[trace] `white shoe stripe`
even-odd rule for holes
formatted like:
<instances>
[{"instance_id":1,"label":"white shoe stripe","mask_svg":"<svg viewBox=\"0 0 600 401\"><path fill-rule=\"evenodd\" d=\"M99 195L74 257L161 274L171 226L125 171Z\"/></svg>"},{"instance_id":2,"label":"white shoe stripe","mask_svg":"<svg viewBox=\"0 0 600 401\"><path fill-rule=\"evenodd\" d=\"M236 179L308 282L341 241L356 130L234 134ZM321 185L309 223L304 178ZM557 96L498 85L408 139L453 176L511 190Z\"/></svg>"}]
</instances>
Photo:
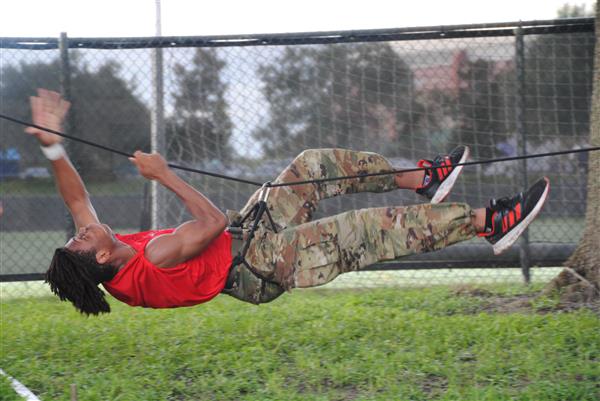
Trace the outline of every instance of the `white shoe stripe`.
<instances>
[{"instance_id":1,"label":"white shoe stripe","mask_svg":"<svg viewBox=\"0 0 600 401\"><path fill-rule=\"evenodd\" d=\"M464 166L459 166L454 168L450 175L443 181L431 200L430 203L435 204L442 202L447 196L453 187ZM458 163L464 163L468 158L470 154L470 148L467 146L465 146L465 150L461 158Z\"/></svg>"}]
</instances>

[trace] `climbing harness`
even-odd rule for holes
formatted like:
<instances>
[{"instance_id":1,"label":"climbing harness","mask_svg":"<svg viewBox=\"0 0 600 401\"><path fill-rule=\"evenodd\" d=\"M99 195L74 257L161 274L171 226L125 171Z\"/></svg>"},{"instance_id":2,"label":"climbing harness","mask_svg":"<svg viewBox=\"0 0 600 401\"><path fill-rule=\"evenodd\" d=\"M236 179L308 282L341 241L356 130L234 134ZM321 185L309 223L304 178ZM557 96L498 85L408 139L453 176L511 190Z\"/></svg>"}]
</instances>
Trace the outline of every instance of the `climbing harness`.
<instances>
[{"instance_id":1,"label":"climbing harness","mask_svg":"<svg viewBox=\"0 0 600 401\"><path fill-rule=\"evenodd\" d=\"M249 230L243 240L243 245L241 249L234 258L232 263L232 267L243 264L256 275L265 280L268 279L259 273L246 261L245 256L264 215L266 215L270 224L272 230L277 234L277 228L274 222L268 207L267 200L272 186L270 182L265 182L261 188L257 202L252 207L240 220L232 223L228 229L231 231L243 232L246 221L252 220Z\"/></svg>"}]
</instances>

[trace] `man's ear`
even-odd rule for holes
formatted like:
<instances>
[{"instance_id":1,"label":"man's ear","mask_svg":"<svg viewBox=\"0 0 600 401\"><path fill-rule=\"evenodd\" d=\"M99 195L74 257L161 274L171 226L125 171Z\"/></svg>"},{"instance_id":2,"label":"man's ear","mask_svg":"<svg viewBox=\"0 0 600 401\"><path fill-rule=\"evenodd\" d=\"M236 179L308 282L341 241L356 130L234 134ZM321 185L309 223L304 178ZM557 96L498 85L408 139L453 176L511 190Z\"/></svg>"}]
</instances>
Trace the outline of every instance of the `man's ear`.
<instances>
[{"instance_id":1,"label":"man's ear","mask_svg":"<svg viewBox=\"0 0 600 401\"><path fill-rule=\"evenodd\" d=\"M101 264L101 265L106 263L110 260L111 252L107 249L103 249L98 251L97 251L95 256L96 258L97 263Z\"/></svg>"}]
</instances>

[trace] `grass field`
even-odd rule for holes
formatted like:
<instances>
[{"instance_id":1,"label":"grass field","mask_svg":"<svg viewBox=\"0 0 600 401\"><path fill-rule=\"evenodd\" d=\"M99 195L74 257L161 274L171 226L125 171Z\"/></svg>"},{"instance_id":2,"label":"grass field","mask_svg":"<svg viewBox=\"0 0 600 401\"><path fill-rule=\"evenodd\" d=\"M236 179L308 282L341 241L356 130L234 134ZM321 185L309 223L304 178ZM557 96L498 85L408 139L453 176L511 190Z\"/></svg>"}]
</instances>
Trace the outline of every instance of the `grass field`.
<instances>
[{"instance_id":1,"label":"grass field","mask_svg":"<svg viewBox=\"0 0 600 401\"><path fill-rule=\"evenodd\" d=\"M171 400L585 400L598 400L600 396L600 341L600 318L588 309L565 313L550 311L556 301L544 298L534 301L531 309L514 313L499 313L492 305L523 290L522 286L491 287L492 291L455 291L447 286L422 289L304 290L285 295L273 303L256 307L221 295L206 305L170 310L154 310L134 308L112 301L113 313L96 318L85 318L76 313L70 305L48 297L3 300L0 304L2 318L0 367L25 385L43 400L69 400L70 385L76 383L80 401ZM0 379L0 399L16 399L6 381Z\"/></svg>"},{"instance_id":2,"label":"grass field","mask_svg":"<svg viewBox=\"0 0 600 401\"><path fill-rule=\"evenodd\" d=\"M439 270L358 272L347 274L320 290L295 291L271 304L255 307L221 296L207 305L174 310L149 310L133 308L111 301L115 313L97 318L83 318L71 306L51 297L47 285L40 282L0 283L0 367L32 390L42 400L69 400L70 383L78 385L79 401L88 400L517 400L600 400L599 341L600 323L597 315L585 310L571 313L535 313L549 310L556 303L549 298L536 301L532 312L502 313L491 307L494 301L517 291L524 291L520 269L447 269ZM65 234L59 231L39 232L0 232L1 273L44 272L55 248L64 244ZM537 220L530 231L531 241L555 241L557 236L578 240L582 225L581 219ZM502 296L458 296L450 285L492 285ZM534 268L533 283L542 284L554 277L561 268ZM19 400L7 380L0 376L0 400Z\"/></svg>"}]
</instances>

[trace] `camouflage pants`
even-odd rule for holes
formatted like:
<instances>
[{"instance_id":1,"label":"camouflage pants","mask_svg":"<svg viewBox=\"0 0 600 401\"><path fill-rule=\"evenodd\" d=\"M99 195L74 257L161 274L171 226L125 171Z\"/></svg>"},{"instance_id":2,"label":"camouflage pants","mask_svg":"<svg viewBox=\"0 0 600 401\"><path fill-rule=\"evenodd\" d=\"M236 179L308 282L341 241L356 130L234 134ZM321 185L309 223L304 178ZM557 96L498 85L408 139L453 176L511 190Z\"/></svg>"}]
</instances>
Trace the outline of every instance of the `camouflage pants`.
<instances>
[{"instance_id":1,"label":"camouflage pants","mask_svg":"<svg viewBox=\"0 0 600 401\"><path fill-rule=\"evenodd\" d=\"M260 227L250 245L246 259L260 277L249 273L243 274L247 283L245 290L240 289L238 298L255 303L267 302L289 289L322 285L332 280L342 273L358 270L377 262L396 259L407 255L437 250L458 242L472 238L476 234L472 222L473 212L467 204L455 203L372 208L351 211L313 221L311 217L318 205L319 200L343 194L362 192L384 192L397 189L393 174L358 179L272 188L267 203L271 214L278 228L278 233L273 232L266 223ZM394 169L383 156L373 153L352 151L339 149L304 150L276 179L276 183L340 176L357 175L389 171ZM259 195L258 190L240 213L244 214L254 205Z\"/></svg>"}]
</instances>

